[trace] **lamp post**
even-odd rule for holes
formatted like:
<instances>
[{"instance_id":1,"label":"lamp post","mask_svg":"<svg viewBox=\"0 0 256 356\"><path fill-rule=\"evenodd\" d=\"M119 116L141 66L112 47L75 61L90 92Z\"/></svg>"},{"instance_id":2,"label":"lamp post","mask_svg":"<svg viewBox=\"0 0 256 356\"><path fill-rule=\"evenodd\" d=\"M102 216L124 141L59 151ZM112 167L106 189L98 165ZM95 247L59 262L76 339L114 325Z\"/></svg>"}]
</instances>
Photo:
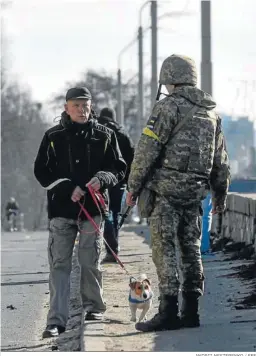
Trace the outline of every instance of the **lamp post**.
<instances>
[{"instance_id":1,"label":"lamp post","mask_svg":"<svg viewBox=\"0 0 256 356\"><path fill-rule=\"evenodd\" d=\"M157 1L151 1L151 109L152 109L155 103L156 96L158 88L158 84L157 75L158 74L157 67L157 48L158 50L157 41Z\"/></svg>"},{"instance_id":2,"label":"lamp post","mask_svg":"<svg viewBox=\"0 0 256 356\"><path fill-rule=\"evenodd\" d=\"M212 95L212 72L211 51L211 1L201 1L201 89Z\"/></svg>"},{"instance_id":3,"label":"lamp post","mask_svg":"<svg viewBox=\"0 0 256 356\"><path fill-rule=\"evenodd\" d=\"M139 17L139 26L138 33L139 49L138 53L139 57L138 61L139 63L139 82L138 87L139 99L138 122L140 122L140 133L144 125L144 100L143 89L144 81L143 68L144 70L143 61L143 35L147 30L151 28L151 107L152 109L155 103L158 86L158 82L157 77L158 73L157 66L157 46L158 48L157 39L157 22L162 19L166 17L177 17L189 15L191 14L191 12L181 11L174 11L165 13L157 18L157 1L146 1L142 6L140 10ZM148 3L151 3L151 26L143 31L142 24L142 11Z\"/></svg>"},{"instance_id":4,"label":"lamp post","mask_svg":"<svg viewBox=\"0 0 256 356\"><path fill-rule=\"evenodd\" d=\"M124 53L137 41L137 37L136 39L134 39L121 50L118 56L118 63L117 82L117 120L120 125L123 125L124 123L123 103L122 92L122 82L121 63L121 58Z\"/></svg>"},{"instance_id":5,"label":"lamp post","mask_svg":"<svg viewBox=\"0 0 256 356\"><path fill-rule=\"evenodd\" d=\"M151 28L151 106L153 107L155 100L158 86L157 75L157 20L161 19L165 17L175 17L189 14L189 13L178 11L174 11L170 13L166 13L157 18L157 1L146 1L141 7L139 11L139 24L137 38L133 40L120 51L118 58L117 87L117 120L122 126L124 122L122 88L121 56L138 40L138 65L139 69L138 74L138 105L137 128L138 136L141 131L144 125L144 91L143 58L143 34L147 32ZM151 2L151 26L143 30L142 23L142 13L144 9Z\"/></svg>"},{"instance_id":6,"label":"lamp post","mask_svg":"<svg viewBox=\"0 0 256 356\"><path fill-rule=\"evenodd\" d=\"M146 1L141 7L139 13L139 18L138 39L138 66L139 70L138 91L138 109L137 130L137 134L139 135L143 128L144 124L144 97L143 88L144 84L143 67L143 38L142 17L142 12L143 10L150 1Z\"/></svg>"}]
</instances>

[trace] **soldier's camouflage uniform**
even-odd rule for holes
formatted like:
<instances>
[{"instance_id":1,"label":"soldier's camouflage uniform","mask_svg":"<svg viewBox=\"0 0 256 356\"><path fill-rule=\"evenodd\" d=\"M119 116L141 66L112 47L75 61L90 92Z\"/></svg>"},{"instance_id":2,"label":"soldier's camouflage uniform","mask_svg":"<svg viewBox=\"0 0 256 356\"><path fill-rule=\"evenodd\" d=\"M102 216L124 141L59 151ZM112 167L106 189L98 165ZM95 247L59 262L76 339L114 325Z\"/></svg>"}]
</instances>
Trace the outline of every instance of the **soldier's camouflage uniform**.
<instances>
[{"instance_id":1,"label":"soldier's camouflage uniform","mask_svg":"<svg viewBox=\"0 0 256 356\"><path fill-rule=\"evenodd\" d=\"M129 190L134 196L138 195L144 184L156 193L156 197L153 211L149 219L151 232L152 250L152 256L158 273L160 295L167 295L178 296L179 280L176 272L175 241L177 241L181 257L181 269L183 273L184 281L182 288L184 292L195 292L199 295L203 295L203 282L204 278L200 251L201 237L202 213L201 202L211 189L213 205L221 209L225 207L230 177L229 164L221 124L221 120L214 110L216 105L210 95L196 88L196 72L194 64L187 57L171 56L164 61L170 61L169 66L164 64L160 76L160 84L170 84L167 78L172 77L172 84L178 84L171 95L156 103L137 146L128 184ZM183 127L176 134L170 144L168 140L170 135L175 126L196 103L198 110L192 117L188 117ZM179 71L172 72L172 65L178 64L174 61L179 61ZM191 85L181 85L188 82L189 80ZM157 168L152 169L157 162Z\"/></svg>"}]
</instances>

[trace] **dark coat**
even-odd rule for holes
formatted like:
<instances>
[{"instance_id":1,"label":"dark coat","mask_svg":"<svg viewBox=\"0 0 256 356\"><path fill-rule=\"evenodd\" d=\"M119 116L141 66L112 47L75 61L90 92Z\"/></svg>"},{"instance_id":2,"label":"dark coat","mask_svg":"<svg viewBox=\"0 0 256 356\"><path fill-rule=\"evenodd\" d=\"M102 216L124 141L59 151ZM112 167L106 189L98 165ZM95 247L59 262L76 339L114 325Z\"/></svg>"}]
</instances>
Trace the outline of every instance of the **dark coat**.
<instances>
[{"instance_id":1,"label":"dark coat","mask_svg":"<svg viewBox=\"0 0 256 356\"><path fill-rule=\"evenodd\" d=\"M134 157L134 145L131 139L121 126L119 126L116 122L112 120L107 117L103 117L101 115L98 119L98 122L103 125L111 129L115 132L118 142L119 147L123 158L125 161L127 165L126 174L124 180L119 184L127 184L132 162Z\"/></svg>"},{"instance_id":2,"label":"dark coat","mask_svg":"<svg viewBox=\"0 0 256 356\"><path fill-rule=\"evenodd\" d=\"M91 118L86 124L79 124L72 122L69 116L64 111L59 124L48 130L45 134L42 141L35 161L34 170L35 175L40 184L47 190L48 204L48 215L50 219L54 217L63 217L71 219L77 219L80 209L79 205L71 201L71 195L76 186L80 186L81 189L86 190L84 205L92 216L97 215L98 211L95 205L85 187L91 178L95 176L100 180L102 193L107 203L107 189L112 187L125 177L126 169L126 165L121 155L115 134L112 130L101 125L95 120ZM85 218L83 213L80 217Z\"/></svg>"}]
</instances>

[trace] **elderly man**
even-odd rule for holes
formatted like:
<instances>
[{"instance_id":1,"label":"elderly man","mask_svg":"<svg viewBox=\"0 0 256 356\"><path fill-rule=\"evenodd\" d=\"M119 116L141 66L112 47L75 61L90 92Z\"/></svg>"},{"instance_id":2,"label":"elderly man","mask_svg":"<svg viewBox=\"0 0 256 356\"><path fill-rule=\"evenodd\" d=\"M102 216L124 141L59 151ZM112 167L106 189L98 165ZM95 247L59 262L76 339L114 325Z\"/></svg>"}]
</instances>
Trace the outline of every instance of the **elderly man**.
<instances>
[{"instance_id":1,"label":"elderly man","mask_svg":"<svg viewBox=\"0 0 256 356\"><path fill-rule=\"evenodd\" d=\"M81 276L80 287L82 303L86 311L86 320L101 320L106 307L103 297L102 280L102 274L99 262L102 244L102 234L97 231L92 232L94 229L83 213L79 214L81 209L78 202L82 203L102 231L104 227L101 217L105 212L100 212L88 191L87 187L91 186L92 190L101 192L107 204L107 190L115 185L125 177L126 165L121 156L116 137L113 131L99 124L92 114L92 97L88 88L76 87L68 90L66 94L65 110L62 114L60 122L45 133L35 161L34 172L39 183L47 190L48 204L48 214L50 221L48 250L50 269L49 285L50 289L50 308L47 319L47 326L42 337L49 337L56 336L65 331L68 318L68 314L70 287L70 276L72 264L72 252L78 231L80 230L78 257L81 268Z\"/></svg>"}]
</instances>

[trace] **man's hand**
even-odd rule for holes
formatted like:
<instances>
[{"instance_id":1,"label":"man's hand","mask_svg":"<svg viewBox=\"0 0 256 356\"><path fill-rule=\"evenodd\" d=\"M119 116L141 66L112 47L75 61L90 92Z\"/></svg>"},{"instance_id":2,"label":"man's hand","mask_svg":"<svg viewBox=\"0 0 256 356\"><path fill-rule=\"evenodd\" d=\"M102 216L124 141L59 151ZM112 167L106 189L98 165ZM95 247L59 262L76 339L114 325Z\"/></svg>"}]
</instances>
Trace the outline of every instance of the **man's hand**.
<instances>
[{"instance_id":1,"label":"man's hand","mask_svg":"<svg viewBox=\"0 0 256 356\"><path fill-rule=\"evenodd\" d=\"M85 193L78 185L74 190L72 194L71 199L74 202L76 202L80 200L82 196L84 196Z\"/></svg>"},{"instance_id":2,"label":"man's hand","mask_svg":"<svg viewBox=\"0 0 256 356\"><path fill-rule=\"evenodd\" d=\"M93 177L86 185L86 187L90 186L94 191L98 191L99 190L101 186L100 181L97 177Z\"/></svg>"},{"instance_id":3,"label":"man's hand","mask_svg":"<svg viewBox=\"0 0 256 356\"><path fill-rule=\"evenodd\" d=\"M136 203L137 199L133 197L132 193L130 192L128 192L126 196L126 202L127 206L131 206L132 207L136 205Z\"/></svg>"}]
</instances>

